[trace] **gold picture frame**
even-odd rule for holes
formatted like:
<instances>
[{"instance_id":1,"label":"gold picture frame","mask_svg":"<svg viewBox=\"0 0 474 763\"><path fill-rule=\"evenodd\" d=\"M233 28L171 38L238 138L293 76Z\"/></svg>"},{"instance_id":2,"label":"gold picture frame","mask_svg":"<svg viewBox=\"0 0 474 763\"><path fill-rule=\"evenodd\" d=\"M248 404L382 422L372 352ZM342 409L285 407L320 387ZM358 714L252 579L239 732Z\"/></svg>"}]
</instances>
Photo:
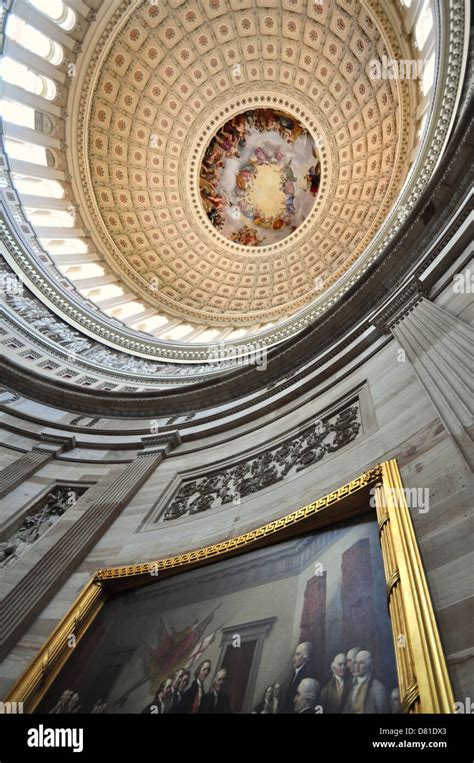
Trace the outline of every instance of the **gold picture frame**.
<instances>
[{"instance_id":1,"label":"gold picture frame","mask_svg":"<svg viewBox=\"0 0 474 763\"><path fill-rule=\"evenodd\" d=\"M455 713L454 699L440 638L413 526L396 460L392 459L377 466L333 492L298 510L235 538L169 558L138 564L99 570L87 584L67 613L48 638L38 654L10 691L5 701L23 703L24 712L33 712L62 669L72 651L69 645L73 634L76 645L87 631L111 594L117 591L148 584L197 567L266 545L271 541L283 540L369 511L368 496L374 496L387 589L387 598L393 637L402 711L406 713Z\"/></svg>"}]
</instances>

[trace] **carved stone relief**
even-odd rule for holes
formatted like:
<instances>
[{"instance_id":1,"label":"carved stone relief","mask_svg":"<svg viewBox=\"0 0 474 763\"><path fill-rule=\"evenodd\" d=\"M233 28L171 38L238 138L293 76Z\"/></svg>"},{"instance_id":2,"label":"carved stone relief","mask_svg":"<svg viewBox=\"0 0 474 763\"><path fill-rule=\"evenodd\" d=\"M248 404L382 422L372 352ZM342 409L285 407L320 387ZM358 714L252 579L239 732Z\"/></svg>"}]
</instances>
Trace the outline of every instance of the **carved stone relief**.
<instances>
[{"instance_id":1,"label":"carved stone relief","mask_svg":"<svg viewBox=\"0 0 474 763\"><path fill-rule=\"evenodd\" d=\"M297 436L287 440L255 457L207 476L183 482L164 514L162 519L170 520L220 507L228 503L239 503L241 498L273 485L288 476L320 461L328 454L338 450L356 439L362 429L360 407L359 401L351 404L343 410L325 419L318 419Z\"/></svg>"},{"instance_id":2,"label":"carved stone relief","mask_svg":"<svg viewBox=\"0 0 474 763\"><path fill-rule=\"evenodd\" d=\"M25 516L21 524L11 535L8 539L0 543L0 568L13 562L22 554L52 526L56 523L65 512L75 504L79 497L85 493L88 487L57 486L50 493Z\"/></svg>"},{"instance_id":3,"label":"carved stone relief","mask_svg":"<svg viewBox=\"0 0 474 763\"><path fill-rule=\"evenodd\" d=\"M209 373L210 365L190 365L144 360L138 357L112 350L91 339L85 337L79 332L70 328L22 286L21 292L14 288L3 288L4 298L8 306L31 327L53 342L70 355L101 366L113 371L137 376L142 375L157 377L184 377L197 376L203 373ZM4 263L0 269L0 277L12 279L12 283L16 284L17 280ZM233 360L223 361L218 366L222 368L232 368L235 364Z\"/></svg>"}]
</instances>

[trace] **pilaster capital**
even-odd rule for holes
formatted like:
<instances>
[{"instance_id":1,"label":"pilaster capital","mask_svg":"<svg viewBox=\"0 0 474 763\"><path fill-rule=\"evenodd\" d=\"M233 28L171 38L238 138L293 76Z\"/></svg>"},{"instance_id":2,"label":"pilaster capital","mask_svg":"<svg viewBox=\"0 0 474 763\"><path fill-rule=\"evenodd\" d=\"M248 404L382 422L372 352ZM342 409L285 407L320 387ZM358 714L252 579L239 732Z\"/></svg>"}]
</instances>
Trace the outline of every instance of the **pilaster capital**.
<instances>
[{"instance_id":1,"label":"pilaster capital","mask_svg":"<svg viewBox=\"0 0 474 763\"><path fill-rule=\"evenodd\" d=\"M68 451L76 447L76 440L73 434L66 433L60 430L50 429L44 429L41 433L41 443L33 448L33 450L45 452L49 450L53 453L58 453Z\"/></svg>"},{"instance_id":2,"label":"pilaster capital","mask_svg":"<svg viewBox=\"0 0 474 763\"><path fill-rule=\"evenodd\" d=\"M382 306L373 315L370 320L370 323L385 333L390 333L393 325L403 318L420 300L427 296L426 287L418 277L415 277L405 283L389 296Z\"/></svg>"},{"instance_id":3,"label":"pilaster capital","mask_svg":"<svg viewBox=\"0 0 474 763\"><path fill-rule=\"evenodd\" d=\"M153 453L160 453L164 456L181 443L181 438L179 432L175 430L176 431L152 434L141 437L141 441L143 449L138 455L147 455Z\"/></svg>"}]
</instances>

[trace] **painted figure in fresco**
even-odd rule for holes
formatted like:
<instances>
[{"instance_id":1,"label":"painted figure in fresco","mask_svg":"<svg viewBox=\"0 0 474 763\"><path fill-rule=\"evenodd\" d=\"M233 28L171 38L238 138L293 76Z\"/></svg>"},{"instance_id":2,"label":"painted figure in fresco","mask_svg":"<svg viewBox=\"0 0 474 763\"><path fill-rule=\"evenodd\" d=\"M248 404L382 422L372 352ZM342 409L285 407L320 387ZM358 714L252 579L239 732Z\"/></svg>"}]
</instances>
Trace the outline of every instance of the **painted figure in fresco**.
<instances>
[{"instance_id":1,"label":"painted figure in fresco","mask_svg":"<svg viewBox=\"0 0 474 763\"><path fill-rule=\"evenodd\" d=\"M269 131L278 129L279 125L278 114L269 108L264 109L256 109L253 115L253 126L261 132Z\"/></svg>"},{"instance_id":2,"label":"painted figure in fresco","mask_svg":"<svg viewBox=\"0 0 474 763\"><path fill-rule=\"evenodd\" d=\"M312 678L304 678L298 685L294 701L294 712L298 714L314 714L319 695L320 689L318 681Z\"/></svg>"},{"instance_id":3,"label":"painted figure in fresco","mask_svg":"<svg viewBox=\"0 0 474 763\"><path fill-rule=\"evenodd\" d=\"M309 168L308 173L304 176L307 181L308 187L309 192L314 196L316 196L319 190L320 182L320 167L319 162L318 164Z\"/></svg>"},{"instance_id":4,"label":"painted figure in fresco","mask_svg":"<svg viewBox=\"0 0 474 763\"><path fill-rule=\"evenodd\" d=\"M230 158L234 156L238 158L240 154L238 150L238 145L236 141L233 136L221 130L215 138L216 142L222 150L227 158Z\"/></svg>"},{"instance_id":5,"label":"painted figure in fresco","mask_svg":"<svg viewBox=\"0 0 474 763\"><path fill-rule=\"evenodd\" d=\"M291 158L287 164L286 164L284 168L284 172L285 176L288 181L294 182L298 179L297 178L293 171L291 165L292 161Z\"/></svg>"},{"instance_id":6,"label":"painted figure in fresco","mask_svg":"<svg viewBox=\"0 0 474 763\"><path fill-rule=\"evenodd\" d=\"M208 212L208 217L211 222L214 226L218 228L222 228L224 224L224 218L220 212L217 209L213 208Z\"/></svg>"},{"instance_id":7,"label":"painted figure in fresco","mask_svg":"<svg viewBox=\"0 0 474 763\"><path fill-rule=\"evenodd\" d=\"M216 143L212 143L205 155L203 162L207 167L214 171L218 167L223 167L224 164L221 151Z\"/></svg>"},{"instance_id":8,"label":"painted figure in fresco","mask_svg":"<svg viewBox=\"0 0 474 763\"><path fill-rule=\"evenodd\" d=\"M293 143L300 135L304 134L305 130L303 127L293 120L285 115L280 115L279 121L280 123L282 132L288 143Z\"/></svg>"},{"instance_id":9,"label":"painted figure in fresco","mask_svg":"<svg viewBox=\"0 0 474 763\"><path fill-rule=\"evenodd\" d=\"M352 677L346 676L346 656L343 652L334 657L331 665L332 677L328 683L323 688L321 694L321 702L324 713L340 713L342 708L345 704L348 694L352 687Z\"/></svg>"},{"instance_id":10,"label":"painted figure in fresco","mask_svg":"<svg viewBox=\"0 0 474 763\"><path fill-rule=\"evenodd\" d=\"M283 153L280 148L280 147L276 146L274 150L274 162L279 163L283 162L284 158L285 158Z\"/></svg>"},{"instance_id":11,"label":"painted figure in fresco","mask_svg":"<svg viewBox=\"0 0 474 763\"><path fill-rule=\"evenodd\" d=\"M259 239L257 232L248 227L249 226L244 225L240 230L231 234L231 239L237 243L249 246L254 246L258 245L262 243L264 239L263 238Z\"/></svg>"},{"instance_id":12,"label":"painted figure in fresco","mask_svg":"<svg viewBox=\"0 0 474 763\"><path fill-rule=\"evenodd\" d=\"M205 693L204 684L211 670L212 666L210 660L205 660L198 665L195 672L193 681L189 687L184 693L174 710L175 713L190 714L195 714L199 712L199 709Z\"/></svg>"},{"instance_id":13,"label":"painted figure in fresco","mask_svg":"<svg viewBox=\"0 0 474 763\"><path fill-rule=\"evenodd\" d=\"M294 701L299 684L305 678L315 678L312 673L309 663L311 654L311 646L310 642L302 642L297 647L294 655L292 659L292 673L288 683L284 699L281 710L282 713L294 713Z\"/></svg>"},{"instance_id":14,"label":"painted figure in fresco","mask_svg":"<svg viewBox=\"0 0 474 763\"><path fill-rule=\"evenodd\" d=\"M247 219L252 220L254 219L254 211L253 209L246 200L247 199L242 199L239 203L239 209L240 211Z\"/></svg>"},{"instance_id":15,"label":"painted figure in fresco","mask_svg":"<svg viewBox=\"0 0 474 763\"><path fill-rule=\"evenodd\" d=\"M370 651L362 650L356 656L354 670L354 680L351 691L343 709L342 713L359 714L388 713L390 710L386 690L382 683L373 677L372 672L372 657Z\"/></svg>"},{"instance_id":16,"label":"painted figure in fresco","mask_svg":"<svg viewBox=\"0 0 474 763\"><path fill-rule=\"evenodd\" d=\"M295 201L295 196L293 195L288 195L286 198L285 204L288 215L292 216L296 214Z\"/></svg>"},{"instance_id":17,"label":"painted figure in fresco","mask_svg":"<svg viewBox=\"0 0 474 763\"><path fill-rule=\"evenodd\" d=\"M248 165L244 165L235 176L237 189L240 191L246 191L248 187L250 181L252 177L254 167L251 164L251 170L248 169Z\"/></svg>"},{"instance_id":18,"label":"painted figure in fresco","mask_svg":"<svg viewBox=\"0 0 474 763\"><path fill-rule=\"evenodd\" d=\"M235 136L239 138L240 143L245 143L245 137L248 131L247 122L245 114L240 114L234 116L230 122L229 128Z\"/></svg>"},{"instance_id":19,"label":"painted figure in fresco","mask_svg":"<svg viewBox=\"0 0 474 763\"><path fill-rule=\"evenodd\" d=\"M255 156L257 164L260 165L268 164L271 158L271 154L266 151L260 147L255 148Z\"/></svg>"},{"instance_id":20,"label":"painted figure in fresco","mask_svg":"<svg viewBox=\"0 0 474 763\"><path fill-rule=\"evenodd\" d=\"M217 673L210 690L202 699L199 709L199 713L203 714L228 714L232 713L230 700L225 690L227 675L226 669L220 669Z\"/></svg>"}]
</instances>

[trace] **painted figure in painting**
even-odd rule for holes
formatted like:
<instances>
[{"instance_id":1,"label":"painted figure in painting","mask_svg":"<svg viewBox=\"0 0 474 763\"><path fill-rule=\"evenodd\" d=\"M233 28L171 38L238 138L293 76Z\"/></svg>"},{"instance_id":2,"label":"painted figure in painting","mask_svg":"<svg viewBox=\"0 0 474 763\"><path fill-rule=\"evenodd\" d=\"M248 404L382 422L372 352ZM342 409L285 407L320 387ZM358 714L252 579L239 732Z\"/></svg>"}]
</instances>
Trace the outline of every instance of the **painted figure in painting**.
<instances>
[{"instance_id":1,"label":"painted figure in painting","mask_svg":"<svg viewBox=\"0 0 474 763\"><path fill-rule=\"evenodd\" d=\"M217 673L210 690L202 699L199 709L199 713L204 714L229 714L232 712L229 698L225 690L227 674L226 669L220 669Z\"/></svg>"},{"instance_id":2,"label":"painted figure in painting","mask_svg":"<svg viewBox=\"0 0 474 763\"><path fill-rule=\"evenodd\" d=\"M314 679L310 678L304 678L298 685L293 704L294 704L294 712L298 714L314 714L319 695L320 689L318 682Z\"/></svg>"},{"instance_id":3,"label":"painted figure in painting","mask_svg":"<svg viewBox=\"0 0 474 763\"><path fill-rule=\"evenodd\" d=\"M272 714L275 712L274 707L274 687L275 686L271 685L266 688L262 700L255 707L252 712L254 714Z\"/></svg>"},{"instance_id":4,"label":"painted figure in painting","mask_svg":"<svg viewBox=\"0 0 474 763\"><path fill-rule=\"evenodd\" d=\"M334 657L331 665L332 677L330 681L323 687L321 694L321 702L324 713L339 713L346 702L348 693L352 686L352 676L347 676L346 665L346 656L343 652Z\"/></svg>"},{"instance_id":5,"label":"painted figure in painting","mask_svg":"<svg viewBox=\"0 0 474 763\"><path fill-rule=\"evenodd\" d=\"M205 694L205 682L209 675L212 666L210 660L205 660L197 666L194 676L194 680L184 693L174 710L175 713L198 713Z\"/></svg>"},{"instance_id":6,"label":"painted figure in painting","mask_svg":"<svg viewBox=\"0 0 474 763\"><path fill-rule=\"evenodd\" d=\"M372 672L372 657L370 651L362 650L357 655L355 662L354 679L350 695L347 700L342 712L355 714L366 713L389 713L389 707L386 690L382 683L373 677Z\"/></svg>"},{"instance_id":7,"label":"painted figure in painting","mask_svg":"<svg viewBox=\"0 0 474 763\"><path fill-rule=\"evenodd\" d=\"M86 634L40 707L39 712L70 713L80 712L139 713L151 715L183 714L364 714L401 712L390 622L385 607L385 581L376 522L350 520L337 529L311 534L176 576L172 576L156 585L118 595L100 612L101 640L97 649L92 629ZM77 669L82 660L87 670ZM214 622L218 610L220 623Z\"/></svg>"},{"instance_id":8,"label":"painted figure in painting","mask_svg":"<svg viewBox=\"0 0 474 763\"><path fill-rule=\"evenodd\" d=\"M292 673L286 691L285 698L282 707L282 713L292 713L294 710L294 701L299 684L304 678L314 678L310 665L311 644L307 641L298 645L292 660Z\"/></svg>"}]
</instances>

